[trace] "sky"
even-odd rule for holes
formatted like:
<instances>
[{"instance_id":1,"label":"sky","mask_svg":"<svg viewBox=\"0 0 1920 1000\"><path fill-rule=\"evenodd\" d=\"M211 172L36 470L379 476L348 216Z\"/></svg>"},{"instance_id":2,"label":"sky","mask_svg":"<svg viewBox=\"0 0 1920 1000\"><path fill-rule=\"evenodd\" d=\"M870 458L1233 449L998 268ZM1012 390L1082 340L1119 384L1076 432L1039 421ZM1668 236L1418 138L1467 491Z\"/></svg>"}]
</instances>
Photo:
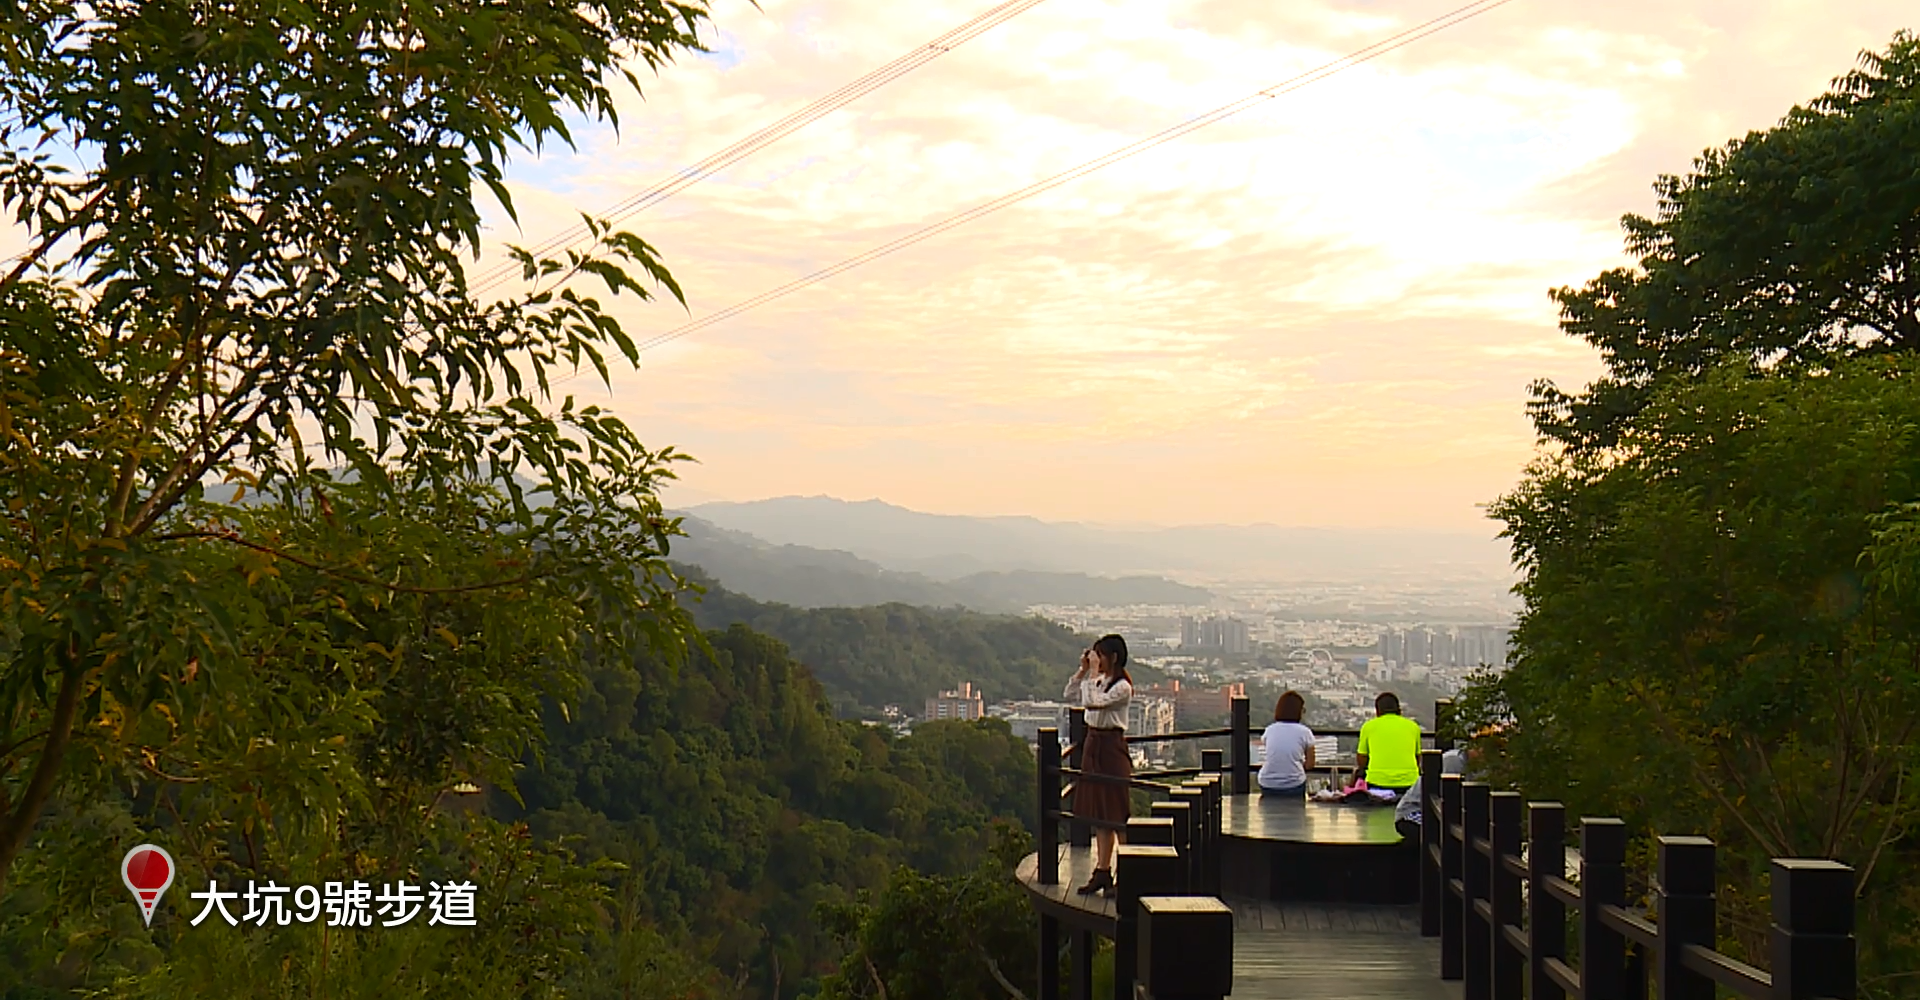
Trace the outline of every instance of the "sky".
<instances>
[{"instance_id":1,"label":"sky","mask_svg":"<svg viewBox=\"0 0 1920 1000\"><path fill-rule=\"evenodd\" d=\"M1523 406L1535 378L1578 387L1600 370L1591 351L1558 331L1548 291L1622 264L1619 216L1652 211L1655 176L1684 170L1703 148L1771 124L1905 26L1920 26L1909 0L1616 0L1606 5L1519 0L1014 207L650 351L606 387L581 377L565 388L622 415L650 444L694 455L666 497L675 505L798 494L881 499L923 511L1131 524L1249 523L1492 532L1482 507L1515 484L1536 446ZM1045 0L1034 8L625 224L657 247L690 303L622 301L616 311L637 339L674 328L1274 84L1451 10L1464 0ZM715 0L706 54L686 54L622 98L620 129L578 121L575 146L524 155L510 169L519 222L491 210L493 239L536 244L988 10L997 0Z\"/></svg>"}]
</instances>

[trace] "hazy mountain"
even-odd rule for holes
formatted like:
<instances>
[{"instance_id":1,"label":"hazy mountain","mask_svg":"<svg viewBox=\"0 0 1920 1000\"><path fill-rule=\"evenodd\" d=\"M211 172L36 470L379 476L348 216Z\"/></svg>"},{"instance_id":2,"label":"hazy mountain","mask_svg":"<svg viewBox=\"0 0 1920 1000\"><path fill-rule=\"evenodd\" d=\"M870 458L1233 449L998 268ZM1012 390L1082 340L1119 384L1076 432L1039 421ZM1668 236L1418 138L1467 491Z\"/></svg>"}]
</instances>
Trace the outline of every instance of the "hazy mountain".
<instances>
[{"instance_id":1,"label":"hazy mountain","mask_svg":"<svg viewBox=\"0 0 1920 1000\"><path fill-rule=\"evenodd\" d=\"M851 607L896 603L933 607L962 607L985 612L1018 612L1036 604L1209 604L1214 596L1206 590L1155 577L1104 578L1076 572L993 571L940 580L918 573L890 569L847 552L794 544L773 544L747 532L720 527L702 518L686 514L683 525L688 537L674 539L669 554L674 561L698 566L731 590L760 601L787 604L802 608Z\"/></svg>"},{"instance_id":2,"label":"hazy mountain","mask_svg":"<svg viewBox=\"0 0 1920 1000\"><path fill-rule=\"evenodd\" d=\"M1511 574L1506 543L1494 538L1491 524L1485 534L1283 527L1274 525L1206 525L1166 528L1122 528L1042 521L1031 517L977 517L925 514L876 500L853 502L818 496L701 504L692 509L700 517L719 526L741 530L773 542L845 551L889 570L920 573L944 581L983 571L1029 571L1342 580L1404 576L1502 577Z\"/></svg>"}]
</instances>

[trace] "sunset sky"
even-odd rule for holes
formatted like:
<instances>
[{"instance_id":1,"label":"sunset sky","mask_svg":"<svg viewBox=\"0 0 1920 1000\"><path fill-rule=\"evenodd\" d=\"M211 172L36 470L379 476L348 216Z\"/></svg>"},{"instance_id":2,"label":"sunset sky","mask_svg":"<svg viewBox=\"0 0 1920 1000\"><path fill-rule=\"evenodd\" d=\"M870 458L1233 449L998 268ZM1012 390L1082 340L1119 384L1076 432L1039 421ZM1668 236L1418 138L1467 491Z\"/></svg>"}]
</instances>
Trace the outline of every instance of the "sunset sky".
<instances>
[{"instance_id":1,"label":"sunset sky","mask_svg":"<svg viewBox=\"0 0 1920 1000\"><path fill-rule=\"evenodd\" d=\"M1618 216L1651 210L1655 174L1682 171L1702 148L1771 123L1915 19L1909 0L1836 3L1709 0L1580 4L1521 0L953 232L651 351L607 391L580 378L567 387L624 415L651 442L694 454L671 503L820 493L942 512L1123 523L1237 523L1490 530L1479 507L1513 484L1534 446L1523 403L1535 377L1579 385L1598 369L1588 350L1558 332L1547 290L1621 263ZM660 248L698 318L1185 120L1455 8L1460 0L1050 0L626 224ZM520 229L497 215L499 238L536 243L969 20L994 1L717 0L709 54L668 68L625 106L621 131L586 129L576 152L550 150L513 168ZM691 318L676 305L633 305L621 312L637 338L672 329Z\"/></svg>"}]
</instances>

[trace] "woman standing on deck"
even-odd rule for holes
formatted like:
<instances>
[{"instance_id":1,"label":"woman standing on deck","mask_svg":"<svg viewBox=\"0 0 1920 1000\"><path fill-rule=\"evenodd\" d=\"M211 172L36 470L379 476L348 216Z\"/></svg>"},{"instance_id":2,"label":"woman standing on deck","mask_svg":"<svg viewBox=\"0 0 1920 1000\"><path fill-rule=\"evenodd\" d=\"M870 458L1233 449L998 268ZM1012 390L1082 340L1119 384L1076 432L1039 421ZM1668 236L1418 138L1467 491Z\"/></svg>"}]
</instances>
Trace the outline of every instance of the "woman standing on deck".
<instances>
[{"instance_id":1,"label":"woman standing on deck","mask_svg":"<svg viewBox=\"0 0 1920 1000\"><path fill-rule=\"evenodd\" d=\"M1125 739L1127 712L1133 688L1126 668L1128 653L1124 638L1114 633L1102 637L1082 654L1080 667L1067 684L1062 698L1086 709L1081 775L1074 783L1073 810L1075 817L1095 827L1096 867L1087 884L1078 890L1083 895L1109 890L1114 886L1111 867L1116 844L1122 840L1130 808L1132 766Z\"/></svg>"}]
</instances>

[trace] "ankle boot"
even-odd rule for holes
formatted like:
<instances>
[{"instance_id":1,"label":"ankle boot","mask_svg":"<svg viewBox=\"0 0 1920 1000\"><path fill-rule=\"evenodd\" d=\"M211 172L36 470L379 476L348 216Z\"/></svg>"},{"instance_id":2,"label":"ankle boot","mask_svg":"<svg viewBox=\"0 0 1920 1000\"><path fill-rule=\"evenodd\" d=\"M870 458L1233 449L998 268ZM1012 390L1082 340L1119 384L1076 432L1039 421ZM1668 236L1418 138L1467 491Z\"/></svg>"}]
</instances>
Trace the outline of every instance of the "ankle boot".
<instances>
[{"instance_id":1,"label":"ankle boot","mask_svg":"<svg viewBox=\"0 0 1920 1000\"><path fill-rule=\"evenodd\" d=\"M1086 885L1082 886L1077 892L1081 895L1089 895L1113 888L1114 884L1111 874L1107 869L1095 869Z\"/></svg>"}]
</instances>

